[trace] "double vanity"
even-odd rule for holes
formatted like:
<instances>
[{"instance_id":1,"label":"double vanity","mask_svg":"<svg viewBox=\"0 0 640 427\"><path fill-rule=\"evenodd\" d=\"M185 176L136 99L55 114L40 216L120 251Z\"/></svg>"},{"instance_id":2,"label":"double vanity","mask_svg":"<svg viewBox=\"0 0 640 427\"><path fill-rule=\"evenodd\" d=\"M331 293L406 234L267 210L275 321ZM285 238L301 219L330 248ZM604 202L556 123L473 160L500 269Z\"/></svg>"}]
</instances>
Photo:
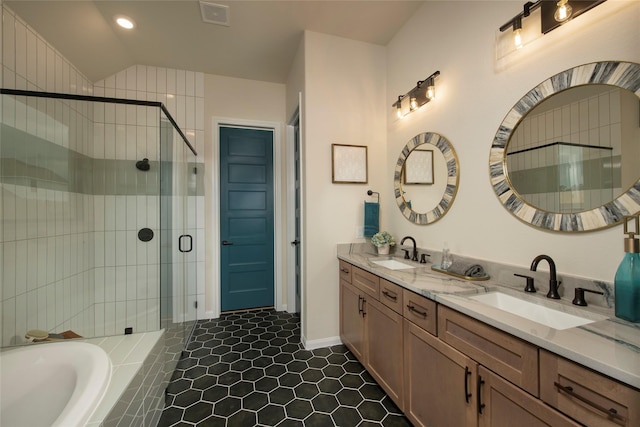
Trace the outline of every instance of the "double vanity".
<instances>
[{"instance_id":1,"label":"double vanity","mask_svg":"<svg viewBox=\"0 0 640 427\"><path fill-rule=\"evenodd\" d=\"M399 258L378 256L367 252L366 245L338 245L340 288L340 337L415 426L502 426L506 425L593 426L640 426L640 327L615 318L612 310L595 307L578 307L565 300L549 300L543 293L529 294L520 288L492 279L480 282L459 280L432 270L430 265Z\"/></svg>"}]
</instances>

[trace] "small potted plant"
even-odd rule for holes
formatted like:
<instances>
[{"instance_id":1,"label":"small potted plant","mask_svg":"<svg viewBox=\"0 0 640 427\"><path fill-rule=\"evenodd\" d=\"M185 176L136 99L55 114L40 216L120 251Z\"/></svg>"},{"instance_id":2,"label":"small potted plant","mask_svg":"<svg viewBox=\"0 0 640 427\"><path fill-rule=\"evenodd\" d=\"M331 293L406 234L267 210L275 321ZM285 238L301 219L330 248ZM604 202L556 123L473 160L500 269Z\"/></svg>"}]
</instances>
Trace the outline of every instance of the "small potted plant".
<instances>
[{"instance_id":1,"label":"small potted plant","mask_svg":"<svg viewBox=\"0 0 640 427\"><path fill-rule=\"evenodd\" d=\"M378 254L388 254L390 246L395 246L395 241L392 235L385 231L382 231L375 234L371 237L371 243L377 248Z\"/></svg>"}]
</instances>

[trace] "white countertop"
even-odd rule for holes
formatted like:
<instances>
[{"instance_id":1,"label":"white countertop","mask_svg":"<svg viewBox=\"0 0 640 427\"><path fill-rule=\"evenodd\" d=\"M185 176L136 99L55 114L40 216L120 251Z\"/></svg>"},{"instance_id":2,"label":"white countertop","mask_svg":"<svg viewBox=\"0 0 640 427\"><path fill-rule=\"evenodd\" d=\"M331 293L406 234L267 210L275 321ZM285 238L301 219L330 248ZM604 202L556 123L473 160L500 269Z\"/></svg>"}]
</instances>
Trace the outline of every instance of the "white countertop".
<instances>
[{"instance_id":1,"label":"white countertop","mask_svg":"<svg viewBox=\"0 0 640 427\"><path fill-rule=\"evenodd\" d=\"M640 388L640 324L631 323L615 317L613 310L594 307L578 307L565 300L551 300L546 298L544 294L526 294L523 290L491 280L483 281L465 281L431 270L432 263L422 264L399 258L402 262L413 265L412 269L393 270L376 265L371 260L388 258L388 256L378 256L374 254L339 250L338 258L419 294L529 342L636 388ZM467 297L500 289L503 292L562 311L589 317L591 313L608 316L607 320L601 320L585 325L563 330L558 330L473 300Z\"/></svg>"}]
</instances>

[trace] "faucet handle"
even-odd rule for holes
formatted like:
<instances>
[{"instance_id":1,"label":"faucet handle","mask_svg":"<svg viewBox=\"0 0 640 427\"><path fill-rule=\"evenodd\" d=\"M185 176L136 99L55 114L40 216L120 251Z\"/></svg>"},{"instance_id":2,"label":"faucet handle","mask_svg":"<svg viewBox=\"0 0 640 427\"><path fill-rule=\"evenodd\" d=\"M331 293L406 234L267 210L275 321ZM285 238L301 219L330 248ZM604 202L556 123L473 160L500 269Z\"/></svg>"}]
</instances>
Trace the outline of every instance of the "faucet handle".
<instances>
[{"instance_id":1,"label":"faucet handle","mask_svg":"<svg viewBox=\"0 0 640 427\"><path fill-rule=\"evenodd\" d=\"M534 285L534 279L533 277L514 273L514 277L515 276L526 278L526 285L524 291L530 293L535 293L536 289Z\"/></svg>"},{"instance_id":2,"label":"faucet handle","mask_svg":"<svg viewBox=\"0 0 640 427\"><path fill-rule=\"evenodd\" d=\"M426 257L430 257L430 255L425 253L422 253L420 259L419 263L425 263L427 262Z\"/></svg>"},{"instance_id":3,"label":"faucet handle","mask_svg":"<svg viewBox=\"0 0 640 427\"><path fill-rule=\"evenodd\" d=\"M404 251L405 255L404 254L404 259L410 259L409 252L409 250L407 249L401 249Z\"/></svg>"},{"instance_id":4,"label":"faucet handle","mask_svg":"<svg viewBox=\"0 0 640 427\"><path fill-rule=\"evenodd\" d=\"M575 305L582 306L586 306L588 305L585 299L585 297L584 293L587 292L603 295L605 294L603 292L591 290L579 287L575 289L575 293L574 298L572 302Z\"/></svg>"}]
</instances>

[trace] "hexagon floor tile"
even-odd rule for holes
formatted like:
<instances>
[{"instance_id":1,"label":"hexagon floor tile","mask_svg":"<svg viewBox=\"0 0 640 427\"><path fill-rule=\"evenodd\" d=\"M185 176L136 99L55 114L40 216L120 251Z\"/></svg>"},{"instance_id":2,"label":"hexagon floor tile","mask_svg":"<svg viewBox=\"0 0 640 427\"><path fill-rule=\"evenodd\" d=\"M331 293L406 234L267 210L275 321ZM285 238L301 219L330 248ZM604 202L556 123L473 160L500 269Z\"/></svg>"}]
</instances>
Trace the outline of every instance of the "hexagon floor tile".
<instances>
[{"instance_id":1,"label":"hexagon floor tile","mask_svg":"<svg viewBox=\"0 0 640 427\"><path fill-rule=\"evenodd\" d=\"M300 344L299 315L269 310L263 310L244 313L223 315L219 319L198 321L190 341L180 360L166 393L166 405L158 426L249 427L253 426L346 427L384 426L389 427L412 426L396 406L344 345L307 351Z\"/></svg>"}]
</instances>

